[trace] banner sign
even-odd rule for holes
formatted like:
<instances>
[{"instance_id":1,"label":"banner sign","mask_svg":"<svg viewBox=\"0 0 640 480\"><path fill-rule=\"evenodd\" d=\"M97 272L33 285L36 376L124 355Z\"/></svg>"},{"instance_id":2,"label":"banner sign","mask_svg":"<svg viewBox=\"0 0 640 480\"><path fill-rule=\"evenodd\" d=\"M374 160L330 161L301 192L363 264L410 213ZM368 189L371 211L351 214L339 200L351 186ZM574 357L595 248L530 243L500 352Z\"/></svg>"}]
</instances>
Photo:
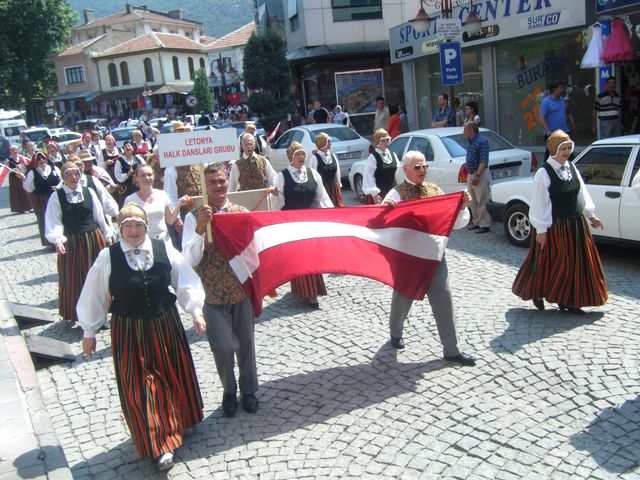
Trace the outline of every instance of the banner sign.
<instances>
[{"instance_id":1,"label":"banner sign","mask_svg":"<svg viewBox=\"0 0 640 480\"><path fill-rule=\"evenodd\" d=\"M191 132L181 132L165 134L160 134L158 138L159 159L161 167L190 165L196 164L222 162L239 158L239 144L235 127L215 130L206 130Z\"/></svg>"}]
</instances>

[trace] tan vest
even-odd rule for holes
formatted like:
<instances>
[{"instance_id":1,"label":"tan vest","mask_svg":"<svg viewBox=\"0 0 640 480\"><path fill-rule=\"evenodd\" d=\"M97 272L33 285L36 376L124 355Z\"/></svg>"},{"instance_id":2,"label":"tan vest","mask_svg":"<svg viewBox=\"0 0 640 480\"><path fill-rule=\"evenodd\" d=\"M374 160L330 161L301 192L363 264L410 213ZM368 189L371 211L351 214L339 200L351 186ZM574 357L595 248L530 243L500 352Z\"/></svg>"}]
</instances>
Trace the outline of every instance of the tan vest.
<instances>
[{"instance_id":1,"label":"tan vest","mask_svg":"<svg viewBox=\"0 0 640 480\"><path fill-rule=\"evenodd\" d=\"M176 182L178 197L179 198L185 195L192 196L198 196L202 195L200 180L199 169L198 165L189 165L187 166L182 166L176 167Z\"/></svg>"},{"instance_id":2,"label":"tan vest","mask_svg":"<svg viewBox=\"0 0 640 480\"><path fill-rule=\"evenodd\" d=\"M266 158L260 155L254 153L252 156L246 159L242 157L235 162L238 169L240 190L242 191L246 190L261 189L269 187L268 180L266 173Z\"/></svg>"},{"instance_id":3,"label":"tan vest","mask_svg":"<svg viewBox=\"0 0 640 480\"><path fill-rule=\"evenodd\" d=\"M233 271L224 257L216 239L213 237L212 243L205 243L203 257L195 269L201 279L205 291L207 303L215 305L227 305L237 303L247 298L246 292ZM246 208L228 202L227 213L248 212Z\"/></svg>"},{"instance_id":4,"label":"tan vest","mask_svg":"<svg viewBox=\"0 0 640 480\"><path fill-rule=\"evenodd\" d=\"M439 190L436 184L430 183L423 183L421 186L412 184L405 181L396 187L395 187L402 201L424 198L434 197L439 195Z\"/></svg>"}]
</instances>

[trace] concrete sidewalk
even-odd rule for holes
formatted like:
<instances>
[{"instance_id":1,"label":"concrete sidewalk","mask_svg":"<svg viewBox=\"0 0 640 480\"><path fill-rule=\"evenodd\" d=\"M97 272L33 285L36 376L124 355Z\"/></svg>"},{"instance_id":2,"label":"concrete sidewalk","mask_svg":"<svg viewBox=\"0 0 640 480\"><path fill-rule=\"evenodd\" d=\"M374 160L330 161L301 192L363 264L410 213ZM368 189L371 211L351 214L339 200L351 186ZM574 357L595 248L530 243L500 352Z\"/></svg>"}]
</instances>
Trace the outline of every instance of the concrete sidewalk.
<instances>
[{"instance_id":1,"label":"concrete sidewalk","mask_svg":"<svg viewBox=\"0 0 640 480\"><path fill-rule=\"evenodd\" d=\"M65 455L43 403L40 387L28 348L12 314L5 290L0 284L0 330L2 334L0 345L0 430L0 436L3 440L0 444L0 480L13 480L17 478L63 480L72 478Z\"/></svg>"}]
</instances>

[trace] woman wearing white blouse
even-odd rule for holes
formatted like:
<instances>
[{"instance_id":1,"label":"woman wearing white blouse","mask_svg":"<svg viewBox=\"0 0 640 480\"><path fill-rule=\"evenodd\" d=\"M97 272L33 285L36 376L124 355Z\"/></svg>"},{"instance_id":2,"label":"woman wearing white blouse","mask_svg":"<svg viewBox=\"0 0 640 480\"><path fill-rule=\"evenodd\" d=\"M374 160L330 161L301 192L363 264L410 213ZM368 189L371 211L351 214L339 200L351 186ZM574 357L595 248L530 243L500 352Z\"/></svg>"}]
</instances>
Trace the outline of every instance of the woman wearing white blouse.
<instances>
[{"instance_id":1,"label":"woman wearing white blouse","mask_svg":"<svg viewBox=\"0 0 640 480\"><path fill-rule=\"evenodd\" d=\"M303 146L298 142L294 140L287 149L287 155L291 164L277 175L275 186L278 192L275 198L275 202L280 203L283 210L317 208L332 208L333 205L323 186L322 179L318 172L305 166L306 154ZM322 274L313 274L299 277L291 281L291 289L293 294L307 300L310 306L315 309L320 308L316 297L327 294Z\"/></svg>"},{"instance_id":2,"label":"woman wearing white blouse","mask_svg":"<svg viewBox=\"0 0 640 480\"><path fill-rule=\"evenodd\" d=\"M145 160L138 155L134 155L134 146L129 142L125 142L123 149L123 155L117 159L114 165L114 174L116 182L120 183L118 190L120 194L116 199L118 202L122 201L123 202L125 198L134 192L135 188L133 184L133 176L138 166L145 164ZM119 203L120 208L123 206Z\"/></svg>"},{"instance_id":3,"label":"woman wearing white blouse","mask_svg":"<svg viewBox=\"0 0 640 480\"><path fill-rule=\"evenodd\" d=\"M388 148L391 138L387 130L381 128L376 131L373 136L373 142L375 146L375 150L367 158L363 174L363 180L362 189L365 196L365 204L380 204L382 200L393 187L396 182L395 177L398 164L398 157Z\"/></svg>"},{"instance_id":4,"label":"woman wearing white blouse","mask_svg":"<svg viewBox=\"0 0 640 480\"><path fill-rule=\"evenodd\" d=\"M309 159L309 166L314 170L318 172L322 178L323 185L334 206L339 207L344 207L343 203L341 189L341 177L340 166L337 158L331 150L331 138L326 132L320 132L316 137L315 142L318 149Z\"/></svg>"},{"instance_id":5,"label":"woman wearing white blouse","mask_svg":"<svg viewBox=\"0 0 640 480\"><path fill-rule=\"evenodd\" d=\"M62 182L60 171L48 158L43 152L39 151L34 154L32 161L32 167L27 173L23 188L28 192L33 194L32 199L34 210L36 217L42 246L48 246L52 245L47 241L45 234L45 214L48 200L51 195Z\"/></svg>"},{"instance_id":6,"label":"woman wearing white blouse","mask_svg":"<svg viewBox=\"0 0 640 480\"><path fill-rule=\"evenodd\" d=\"M602 228L602 223L595 215L595 206L576 167L568 160L575 146L566 133L558 129L548 137L547 142L550 158L534 175L532 200L529 215L530 221L535 230L527 256L514 281L512 291L524 300L533 300L534 306L540 310L545 310L544 300L558 304L559 308L577 314L583 314L581 307L603 305L608 297L602 265L586 220L587 218L593 228Z\"/></svg>"},{"instance_id":7,"label":"woman wearing white blouse","mask_svg":"<svg viewBox=\"0 0 640 480\"><path fill-rule=\"evenodd\" d=\"M96 333L105 322L111 308L111 347L122 410L140 457L156 459L160 470L169 470L173 465L173 452L182 445L184 431L200 422L203 417L203 403L187 338L175 304L176 298L185 311L192 315L194 326L200 336L206 331L206 325L202 313L205 295L200 279L183 257L169 243L148 238L146 212L136 204L127 203L118 215L122 240L101 252L90 271L77 307L80 324L84 331L83 350L89 359L96 350ZM173 286L175 295L168 289Z\"/></svg>"},{"instance_id":8,"label":"woman wearing white blouse","mask_svg":"<svg viewBox=\"0 0 640 480\"><path fill-rule=\"evenodd\" d=\"M80 186L81 170L75 163L67 160L61 170L63 186L49 197L45 215L45 233L47 240L54 244L58 256L57 260L59 295L59 313L62 318L77 321L76 305L88 271L101 250L112 241L113 233L106 221L100 199L92 189Z\"/></svg>"},{"instance_id":9,"label":"woman wearing white blouse","mask_svg":"<svg viewBox=\"0 0 640 480\"><path fill-rule=\"evenodd\" d=\"M143 208L147 214L149 223L148 228L148 237L158 239L171 243L171 239L167 232L167 225L173 225L180 212L181 207L187 205L190 200L185 196L179 199L177 205L173 206L166 192L153 188L154 178L154 172L152 167L148 165L143 165L138 167L134 175L134 183L138 186L139 190L126 198L125 203L133 202Z\"/></svg>"}]
</instances>

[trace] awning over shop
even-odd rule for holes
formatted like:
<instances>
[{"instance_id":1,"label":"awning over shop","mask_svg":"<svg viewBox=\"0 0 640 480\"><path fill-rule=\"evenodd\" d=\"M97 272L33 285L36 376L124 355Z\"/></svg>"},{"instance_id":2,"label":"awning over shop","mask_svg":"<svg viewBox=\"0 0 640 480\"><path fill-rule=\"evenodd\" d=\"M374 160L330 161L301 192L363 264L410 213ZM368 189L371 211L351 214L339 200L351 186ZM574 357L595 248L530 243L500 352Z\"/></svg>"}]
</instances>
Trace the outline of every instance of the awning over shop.
<instances>
[{"instance_id":1,"label":"awning over shop","mask_svg":"<svg viewBox=\"0 0 640 480\"><path fill-rule=\"evenodd\" d=\"M57 94L52 97L54 101L59 101L75 99L83 99L88 102L93 100L98 97L102 93L99 91L85 91L81 92L75 92L61 93Z\"/></svg>"},{"instance_id":2,"label":"awning over shop","mask_svg":"<svg viewBox=\"0 0 640 480\"><path fill-rule=\"evenodd\" d=\"M162 94L173 93L183 95L188 95L193 88L193 83L187 84L169 84L163 85L155 90L152 91L154 95L158 94Z\"/></svg>"},{"instance_id":3,"label":"awning over shop","mask_svg":"<svg viewBox=\"0 0 640 480\"><path fill-rule=\"evenodd\" d=\"M132 88L116 90L107 91L101 92L100 96L100 100L108 100L127 97L130 98L136 98L141 95L142 95L143 89L139 87L135 88Z\"/></svg>"},{"instance_id":4,"label":"awning over shop","mask_svg":"<svg viewBox=\"0 0 640 480\"><path fill-rule=\"evenodd\" d=\"M286 54L287 60L295 62L298 61L309 60L332 55L345 55L363 53L388 52L389 48L389 41L381 41L379 42L357 43L330 45L325 45L310 47L303 47Z\"/></svg>"}]
</instances>

